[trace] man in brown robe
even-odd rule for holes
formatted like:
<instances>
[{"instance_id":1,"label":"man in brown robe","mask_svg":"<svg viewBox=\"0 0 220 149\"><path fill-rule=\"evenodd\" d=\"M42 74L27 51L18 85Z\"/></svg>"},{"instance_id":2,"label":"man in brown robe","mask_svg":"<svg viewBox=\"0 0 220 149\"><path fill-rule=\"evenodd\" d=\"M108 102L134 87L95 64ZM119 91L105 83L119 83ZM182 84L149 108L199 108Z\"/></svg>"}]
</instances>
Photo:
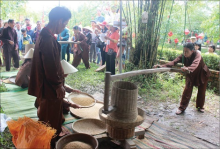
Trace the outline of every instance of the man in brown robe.
<instances>
[{"instance_id":1,"label":"man in brown robe","mask_svg":"<svg viewBox=\"0 0 220 149\"><path fill-rule=\"evenodd\" d=\"M37 102L39 106L38 109L38 113L39 121L43 121L50 124L49 125L57 130L56 135L57 133L58 137L62 130L62 124L65 120L63 114L63 98L65 97L64 78L64 74L63 69L60 62L60 55L61 47L54 36L54 34L58 34L62 32L68 23L71 16L71 12L67 8L63 7L55 7L50 11L49 16L49 22L47 26L43 28L36 42L35 47L33 59L29 85L28 90L28 94L37 97ZM54 138L51 145L55 145L54 143L55 139Z\"/></svg>"},{"instance_id":2,"label":"man in brown robe","mask_svg":"<svg viewBox=\"0 0 220 149\"><path fill-rule=\"evenodd\" d=\"M14 20L10 19L8 21L8 27L3 29L1 32L0 36L0 40L2 41L4 45L2 46L3 50L3 54L5 59L6 71L10 71L11 63L11 56L13 59L15 64L14 65L15 68L19 68L19 63L18 50L17 52L18 48L17 34L15 29L14 28L15 25Z\"/></svg>"},{"instance_id":3,"label":"man in brown robe","mask_svg":"<svg viewBox=\"0 0 220 149\"><path fill-rule=\"evenodd\" d=\"M89 69L90 68L89 61L89 46L86 42L87 40L85 36L86 35L84 35L79 31L79 27L77 26L73 27L73 28L75 36L75 42L79 42L78 43L74 49L74 59L72 63L73 66L77 68L78 65L80 64L81 60L82 59L85 65L86 69Z\"/></svg>"},{"instance_id":4,"label":"man in brown robe","mask_svg":"<svg viewBox=\"0 0 220 149\"><path fill-rule=\"evenodd\" d=\"M184 45L184 67L180 68L184 71L188 71L189 73L190 74L186 74L186 84L185 88L183 92L182 98L180 103L180 107L178 109L176 113L178 115L183 113L184 112L188 105L192 94L193 86L198 86L198 90L196 104L196 108L198 108L198 111L203 113L204 112L205 94L209 76L210 76L210 72L208 68L205 64L200 54L194 50L194 45L191 43L187 43L185 44ZM180 55L174 60L173 61L161 66L159 65L153 66L156 67L171 67L182 61L182 55Z\"/></svg>"}]
</instances>

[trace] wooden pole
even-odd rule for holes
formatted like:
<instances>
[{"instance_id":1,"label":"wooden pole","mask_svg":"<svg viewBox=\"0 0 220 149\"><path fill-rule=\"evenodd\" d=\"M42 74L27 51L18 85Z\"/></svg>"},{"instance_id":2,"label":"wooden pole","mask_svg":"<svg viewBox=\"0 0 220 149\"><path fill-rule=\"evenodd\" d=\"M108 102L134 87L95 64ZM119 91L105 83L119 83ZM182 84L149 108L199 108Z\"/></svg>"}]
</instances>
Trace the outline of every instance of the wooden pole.
<instances>
[{"instance_id":1,"label":"wooden pole","mask_svg":"<svg viewBox=\"0 0 220 149\"><path fill-rule=\"evenodd\" d=\"M109 112L109 92L110 86L111 76L111 72L106 72L105 75L105 83L104 98L104 109L103 113L107 112L108 110Z\"/></svg>"},{"instance_id":2,"label":"wooden pole","mask_svg":"<svg viewBox=\"0 0 220 149\"><path fill-rule=\"evenodd\" d=\"M120 54L119 67L119 73L122 73L122 0L120 0L120 52L119 50Z\"/></svg>"}]
</instances>

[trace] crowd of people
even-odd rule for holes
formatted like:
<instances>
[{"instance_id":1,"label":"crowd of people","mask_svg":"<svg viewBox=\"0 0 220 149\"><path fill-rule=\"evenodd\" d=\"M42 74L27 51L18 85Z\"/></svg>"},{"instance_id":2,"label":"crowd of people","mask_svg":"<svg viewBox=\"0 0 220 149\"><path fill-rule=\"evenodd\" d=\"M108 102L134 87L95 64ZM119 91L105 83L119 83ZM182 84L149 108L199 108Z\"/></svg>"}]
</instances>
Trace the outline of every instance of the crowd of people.
<instances>
[{"instance_id":1,"label":"crowd of people","mask_svg":"<svg viewBox=\"0 0 220 149\"><path fill-rule=\"evenodd\" d=\"M61 41L74 41L76 44L70 44L66 43L61 45L61 59L66 60L67 55L67 61L70 61L70 54L72 53L74 58L73 59L72 65L76 67L80 64L82 59L84 64L87 69L91 67L89 63L94 63L101 66L106 65L106 70L112 72L110 73L115 74L115 67L118 68L119 56L120 56L119 49L119 33L119 9L117 9L115 14L111 13L104 17L102 14L101 10L97 9L97 15L94 20L91 20L91 26L82 27L82 25L74 26L73 29L74 34L70 38L70 30L66 26L60 34L54 34L58 42ZM25 23L23 26L20 22L16 22L12 19L9 19L7 22L3 22L3 20L0 20L0 36L1 44L0 46L2 54L3 60L1 60L1 66L6 66L6 71L10 71L11 63L11 56L13 59L13 65L16 70L19 66L19 55L25 52L25 45L30 44L35 44L39 35L42 30L42 23L39 21L36 22L36 27L30 23L30 18L25 18ZM122 36L122 63L123 69L125 62L125 46L127 46L127 27L123 25ZM13 44L10 43L9 40L13 41ZM8 35L12 35L9 39ZM8 51L7 48L12 48ZM11 45L14 45L13 49Z\"/></svg>"},{"instance_id":2,"label":"crowd of people","mask_svg":"<svg viewBox=\"0 0 220 149\"><path fill-rule=\"evenodd\" d=\"M22 26L20 22L15 22L15 20L11 19L10 18L7 22L3 22L2 18L1 20L0 18L0 47L2 55L3 61L1 58L0 61L0 65L2 66L6 66L6 71L10 71L11 63L11 58L13 58L13 65L15 69L19 68L19 58L20 60L19 54L19 50L21 53L25 53L25 45L30 44L35 44L36 40L40 33L42 28L41 27L41 22L39 21L36 22L37 26L34 28L32 28L32 26L30 23L30 19L28 18L25 19L25 24Z\"/></svg>"}]
</instances>

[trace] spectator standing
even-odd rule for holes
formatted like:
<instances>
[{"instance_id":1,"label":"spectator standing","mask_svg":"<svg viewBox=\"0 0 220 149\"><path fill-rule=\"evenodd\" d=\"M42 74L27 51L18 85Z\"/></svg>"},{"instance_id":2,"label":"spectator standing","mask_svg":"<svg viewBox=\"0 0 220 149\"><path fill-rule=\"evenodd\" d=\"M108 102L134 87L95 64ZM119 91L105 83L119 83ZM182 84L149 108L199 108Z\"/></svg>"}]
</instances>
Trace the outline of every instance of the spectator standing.
<instances>
[{"instance_id":1,"label":"spectator standing","mask_svg":"<svg viewBox=\"0 0 220 149\"><path fill-rule=\"evenodd\" d=\"M23 28L26 29L27 27L28 26L33 26L30 24L30 20L31 19L27 18L25 19L25 23L22 27L23 30Z\"/></svg>"},{"instance_id":2,"label":"spectator standing","mask_svg":"<svg viewBox=\"0 0 220 149\"><path fill-rule=\"evenodd\" d=\"M106 52L106 71L112 72L111 73L111 75L115 75L115 62L116 54L118 50L117 44L119 39L118 28L112 24L108 24L109 27L110 25L110 33L108 33L108 34L105 38L107 39Z\"/></svg>"},{"instance_id":3,"label":"spectator standing","mask_svg":"<svg viewBox=\"0 0 220 149\"><path fill-rule=\"evenodd\" d=\"M59 34L58 33L57 41L68 41L69 39L69 29L65 27L63 31ZM61 54L62 52L61 57L62 55L61 59L63 60L64 59L65 60L66 49L67 49L68 44L61 44L61 52L62 50Z\"/></svg>"},{"instance_id":4,"label":"spectator standing","mask_svg":"<svg viewBox=\"0 0 220 149\"><path fill-rule=\"evenodd\" d=\"M199 42L195 42L194 45L195 51L196 51L201 54L201 44Z\"/></svg>"},{"instance_id":5,"label":"spectator standing","mask_svg":"<svg viewBox=\"0 0 220 149\"><path fill-rule=\"evenodd\" d=\"M14 28L15 25L14 20L10 19L8 21L8 27L3 29L2 34L0 36L0 41L1 39L4 44L3 47L4 58L5 56L6 71L10 71L11 63L11 56L13 59L15 64L14 65L15 68L19 68L19 66L18 51L17 53L18 47L17 34Z\"/></svg>"},{"instance_id":6,"label":"spectator standing","mask_svg":"<svg viewBox=\"0 0 220 149\"><path fill-rule=\"evenodd\" d=\"M18 45L18 49L21 50L22 50L22 37L21 26L20 22L16 22L16 29L15 29L17 33Z\"/></svg>"},{"instance_id":7,"label":"spectator standing","mask_svg":"<svg viewBox=\"0 0 220 149\"><path fill-rule=\"evenodd\" d=\"M26 31L28 35L30 35L32 41L33 41L34 33L34 32L35 31L31 30L31 26L29 25L26 27Z\"/></svg>"},{"instance_id":8,"label":"spectator standing","mask_svg":"<svg viewBox=\"0 0 220 149\"><path fill-rule=\"evenodd\" d=\"M99 38L99 33L98 29L95 29L96 39L95 38L96 44L96 53L98 58L97 59L97 64L99 64L101 60L101 55L100 48L99 48L102 43Z\"/></svg>"},{"instance_id":9,"label":"spectator standing","mask_svg":"<svg viewBox=\"0 0 220 149\"><path fill-rule=\"evenodd\" d=\"M22 44L22 53L25 53L25 45L30 44L32 44L32 40L30 36L31 35L28 35L25 29L23 29L21 30L22 34L22 40L21 38L22 42L21 40Z\"/></svg>"},{"instance_id":10,"label":"spectator standing","mask_svg":"<svg viewBox=\"0 0 220 149\"><path fill-rule=\"evenodd\" d=\"M4 24L3 28L7 28L8 26L8 22L4 22Z\"/></svg>"},{"instance_id":11,"label":"spectator standing","mask_svg":"<svg viewBox=\"0 0 220 149\"><path fill-rule=\"evenodd\" d=\"M92 31L91 36L92 34L92 42L90 48L90 59L89 57L91 63L93 60L93 63L97 63L95 62L96 60L96 48L95 37L96 39L95 30L96 22L95 21L91 21Z\"/></svg>"},{"instance_id":12,"label":"spectator standing","mask_svg":"<svg viewBox=\"0 0 220 149\"><path fill-rule=\"evenodd\" d=\"M35 44L38 37L42 29L41 24L41 22L39 21L37 21L37 25L34 31L33 40L34 45Z\"/></svg>"},{"instance_id":13,"label":"spectator standing","mask_svg":"<svg viewBox=\"0 0 220 149\"><path fill-rule=\"evenodd\" d=\"M96 22L99 23L97 22L102 23L104 20L105 22L105 16L104 18L101 14L101 10L97 10L97 17L95 19Z\"/></svg>"},{"instance_id":14,"label":"spectator standing","mask_svg":"<svg viewBox=\"0 0 220 149\"><path fill-rule=\"evenodd\" d=\"M91 28L87 26L88 27L84 27L83 29L84 31L83 32L86 37L87 38L86 43L90 46L92 42L92 34L91 36L92 29Z\"/></svg>"},{"instance_id":15,"label":"spectator standing","mask_svg":"<svg viewBox=\"0 0 220 149\"><path fill-rule=\"evenodd\" d=\"M106 61L105 49L106 45L105 42L102 42L102 45L100 46L101 56L101 65L104 65ZM106 34L108 30L107 26L106 28L107 22L104 21L104 22L100 24L101 28L101 32L102 34Z\"/></svg>"}]
</instances>

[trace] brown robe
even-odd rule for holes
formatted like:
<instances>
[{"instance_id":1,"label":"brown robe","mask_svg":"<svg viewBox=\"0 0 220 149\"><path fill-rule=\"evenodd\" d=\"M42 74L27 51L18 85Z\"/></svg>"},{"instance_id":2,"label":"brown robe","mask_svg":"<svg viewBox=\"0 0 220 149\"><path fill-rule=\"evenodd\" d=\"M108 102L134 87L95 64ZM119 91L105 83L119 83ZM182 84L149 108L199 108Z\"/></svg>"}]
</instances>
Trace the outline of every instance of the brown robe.
<instances>
[{"instance_id":1,"label":"brown robe","mask_svg":"<svg viewBox=\"0 0 220 149\"><path fill-rule=\"evenodd\" d=\"M37 97L37 102L39 106L38 111L39 121L43 121L50 124L50 126L57 130L57 136L61 132L61 128L62 124L65 120L63 116L63 99L58 99L57 97L56 90L64 86L64 74L63 69L60 62L60 56L61 46L47 28L43 28L36 42L35 47L32 63L32 66L28 90L28 94Z\"/></svg>"},{"instance_id":2,"label":"brown robe","mask_svg":"<svg viewBox=\"0 0 220 149\"><path fill-rule=\"evenodd\" d=\"M15 81L15 84L22 87L23 88L27 88L28 86L29 80L31 69L32 63L31 59L26 59L22 66L21 67L18 73L17 74Z\"/></svg>"},{"instance_id":3,"label":"brown robe","mask_svg":"<svg viewBox=\"0 0 220 149\"><path fill-rule=\"evenodd\" d=\"M78 46L76 47L77 51L74 54L74 59L72 63L73 66L77 68L78 65L80 64L81 60L82 59L84 63L86 68L88 69L90 67L89 62L89 46L86 42L86 36L84 35L80 32L76 35L75 36L75 40L76 38L75 42L80 41L81 43L76 45Z\"/></svg>"},{"instance_id":4,"label":"brown robe","mask_svg":"<svg viewBox=\"0 0 220 149\"><path fill-rule=\"evenodd\" d=\"M208 68L205 64L201 56L202 55L195 51L194 50L190 58L188 58L184 57L184 66L188 68L190 72L190 73L186 75L186 85L184 90L183 93L179 109L183 111L187 108L188 105L192 94L193 86L198 86L198 90L196 104L196 108L201 108L202 110L205 102L205 95L208 79L210 75L210 72ZM175 59L175 60L164 65L161 66L163 67L171 67L182 61L182 54Z\"/></svg>"}]
</instances>

